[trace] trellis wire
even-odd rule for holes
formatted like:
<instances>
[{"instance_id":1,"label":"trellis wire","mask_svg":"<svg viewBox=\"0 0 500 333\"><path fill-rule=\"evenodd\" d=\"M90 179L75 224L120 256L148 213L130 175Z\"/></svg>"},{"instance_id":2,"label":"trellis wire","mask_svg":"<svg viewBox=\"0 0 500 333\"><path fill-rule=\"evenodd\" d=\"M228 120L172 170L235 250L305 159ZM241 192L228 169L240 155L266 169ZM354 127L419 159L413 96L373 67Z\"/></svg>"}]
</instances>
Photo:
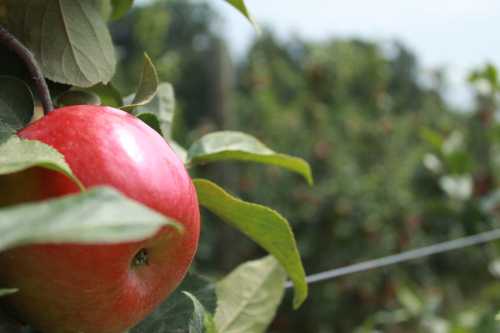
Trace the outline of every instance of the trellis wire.
<instances>
[{"instance_id":1,"label":"trellis wire","mask_svg":"<svg viewBox=\"0 0 500 333\"><path fill-rule=\"evenodd\" d=\"M375 269L395 264L426 257L432 255L460 249L471 246L485 243L500 239L500 228L478 234L436 244L388 256L354 264L310 275L306 277L307 284L311 284L323 281L334 279L341 276ZM285 287L289 288L294 285L288 280Z\"/></svg>"}]
</instances>

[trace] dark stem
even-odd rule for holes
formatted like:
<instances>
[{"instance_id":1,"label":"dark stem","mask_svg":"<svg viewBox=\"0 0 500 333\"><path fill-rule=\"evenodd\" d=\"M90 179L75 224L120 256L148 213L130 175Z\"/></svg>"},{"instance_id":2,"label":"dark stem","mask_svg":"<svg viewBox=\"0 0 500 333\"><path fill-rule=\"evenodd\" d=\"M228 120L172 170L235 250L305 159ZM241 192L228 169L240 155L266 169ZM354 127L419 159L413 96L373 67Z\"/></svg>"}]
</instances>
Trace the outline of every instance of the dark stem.
<instances>
[{"instance_id":1,"label":"dark stem","mask_svg":"<svg viewBox=\"0 0 500 333\"><path fill-rule=\"evenodd\" d=\"M0 26L0 43L16 54L26 65L30 74L33 79L37 93L42 105L45 116L54 109L54 108L48 87L42 72L34 56L29 49L24 46L20 41L2 26Z\"/></svg>"}]
</instances>

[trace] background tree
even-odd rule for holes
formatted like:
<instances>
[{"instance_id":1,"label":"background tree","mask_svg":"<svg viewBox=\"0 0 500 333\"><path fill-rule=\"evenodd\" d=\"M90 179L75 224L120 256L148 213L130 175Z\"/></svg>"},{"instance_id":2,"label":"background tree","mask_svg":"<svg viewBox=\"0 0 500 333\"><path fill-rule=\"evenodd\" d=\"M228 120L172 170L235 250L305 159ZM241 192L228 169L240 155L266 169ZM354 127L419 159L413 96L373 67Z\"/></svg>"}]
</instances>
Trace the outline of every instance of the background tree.
<instances>
[{"instance_id":1,"label":"background tree","mask_svg":"<svg viewBox=\"0 0 500 333\"><path fill-rule=\"evenodd\" d=\"M205 168L202 173L226 174L226 186L246 199L278 207L294 224L307 271L316 272L441 241L491 228L496 221L484 204L495 190L497 131L494 118L498 88L493 66L478 72L473 77L489 87L486 95L479 90L475 110L459 113L447 104L442 96L444 85L441 73L436 72L432 83L423 83L418 59L405 45L396 41L382 45L366 40L337 38L314 43L299 39L282 41L266 28L244 56L231 65L218 29L219 19L206 4L186 1L157 2L136 10L123 22L114 26L114 37L122 47L123 61L129 64L139 62L140 54L130 45L154 34L165 43L142 44L160 65L160 73L178 86L178 98L182 109L197 110L197 122L184 113L182 122L191 133L178 139L182 142L193 140L209 128L243 129L278 148L311 161L317 186L310 189L300 183L296 176L279 173L272 167L232 165L229 169ZM277 332L370 332L375 328L390 332L432 331L443 327L460 332L493 332L498 328L494 318L499 303L496 276L486 269L497 256L496 244L488 245L379 271L344 277L334 281L312 286L310 299L299 313L292 313L284 305L272 329ZM200 267L222 271L235 265L239 258L252 258L260 255L260 249L236 235L209 222L204 225L205 240L199 253ZM214 74L214 62L223 65L226 79ZM129 66L125 66L118 85L127 89L126 85ZM164 16L171 17L167 25L154 25ZM237 246L228 254L224 244L230 241Z\"/></svg>"}]
</instances>

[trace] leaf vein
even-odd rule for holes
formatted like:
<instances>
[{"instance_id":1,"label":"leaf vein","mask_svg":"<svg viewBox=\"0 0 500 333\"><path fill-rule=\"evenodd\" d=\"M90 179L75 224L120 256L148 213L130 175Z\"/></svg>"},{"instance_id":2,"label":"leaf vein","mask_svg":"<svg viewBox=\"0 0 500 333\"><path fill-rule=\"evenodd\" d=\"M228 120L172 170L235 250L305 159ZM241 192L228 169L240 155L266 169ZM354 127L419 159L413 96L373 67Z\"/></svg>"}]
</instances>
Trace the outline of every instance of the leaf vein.
<instances>
[{"instance_id":1,"label":"leaf vein","mask_svg":"<svg viewBox=\"0 0 500 333\"><path fill-rule=\"evenodd\" d=\"M81 69L79 60L75 53L76 48L74 48L75 45L72 40L70 34L67 22L66 21L64 14L63 6L61 2L63 0L56 0L57 3L59 7L59 12L60 14L63 27L63 30L67 39L67 45L65 46L65 50L63 54L63 57L66 50L66 48L70 47L69 48L71 52L71 55L75 62L78 66L76 66L78 70L82 75L83 78L89 82L91 82L91 81L85 72ZM64 76L66 76L65 71L64 73L64 68L63 71Z\"/></svg>"}]
</instances>

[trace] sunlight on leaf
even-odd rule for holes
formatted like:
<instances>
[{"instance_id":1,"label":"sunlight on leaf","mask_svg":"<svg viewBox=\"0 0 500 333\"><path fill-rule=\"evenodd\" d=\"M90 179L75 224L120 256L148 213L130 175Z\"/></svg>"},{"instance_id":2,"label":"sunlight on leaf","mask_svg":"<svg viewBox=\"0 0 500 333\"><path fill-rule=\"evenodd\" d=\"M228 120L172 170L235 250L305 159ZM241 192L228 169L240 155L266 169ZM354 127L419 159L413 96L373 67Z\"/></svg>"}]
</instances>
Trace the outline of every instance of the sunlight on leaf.
<instances>
[{"instance_id":1,"label":"sunlight on leaf","mask_svg":"<svg viewBox=\"0 0 500 333\"><path fill-rule=\"evenodd\" d=\"M283 154L276 153L255 138L247 134L240 132L228 131L212 132L204 136L193 144L188 151L187 163L198 164L226 160L236 160L254 162L277 166L300 174L306 179L309 184L313 183L311 170L307 162L303 159Z\"/></svg>"}]
</instances>

